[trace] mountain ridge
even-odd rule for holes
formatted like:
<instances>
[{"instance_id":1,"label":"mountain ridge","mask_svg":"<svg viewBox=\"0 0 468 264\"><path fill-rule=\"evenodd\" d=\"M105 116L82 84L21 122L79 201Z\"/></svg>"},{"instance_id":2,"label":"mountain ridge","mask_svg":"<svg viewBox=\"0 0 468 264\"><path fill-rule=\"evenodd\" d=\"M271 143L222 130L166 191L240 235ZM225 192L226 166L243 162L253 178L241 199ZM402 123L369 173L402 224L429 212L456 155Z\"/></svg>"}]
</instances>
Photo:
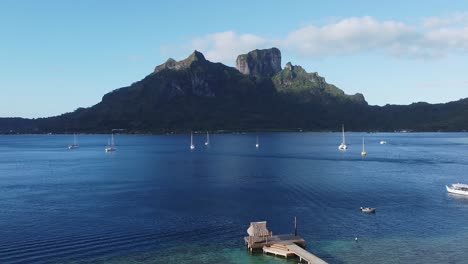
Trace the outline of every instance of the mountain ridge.
<instances>
[{"instance_id":1,"label":"mountain ridge","mask_svg":"<svg viewBox=\"0 0 468 264\"><path fill-rule=\"evenodd\" d=\"M248 130L311 130L320 131L337 130L343 122L350 130L383 131L405 130L424 131L459 131L468 129L468 99L442 104L423 104L375 106L369 105L362 94L349 95L334 85L327 83L325 79L316 72L309 73L302 67L289 62L281 68L281 51L275 47L270 49L256 50L237 56L235 68L207 60L202 53L195 51L183 60L177 61L171 58L159 65L143 79L128 86L116 89L104 95L96 105L53 117L33 119L0 118L0 133L65 133L80 132L105 133L116 128L124 128L129 133L162 133L174 131L205 130L227 130L231 131Z\"/></svg>"}]
</instances>

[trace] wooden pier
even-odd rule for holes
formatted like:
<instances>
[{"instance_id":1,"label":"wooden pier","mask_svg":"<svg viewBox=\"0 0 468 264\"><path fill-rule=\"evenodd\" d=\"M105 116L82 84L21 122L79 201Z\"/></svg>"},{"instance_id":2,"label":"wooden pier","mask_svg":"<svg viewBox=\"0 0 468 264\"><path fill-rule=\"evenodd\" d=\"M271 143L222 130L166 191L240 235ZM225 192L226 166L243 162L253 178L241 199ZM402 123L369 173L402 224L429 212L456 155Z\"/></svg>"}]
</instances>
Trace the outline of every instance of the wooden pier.
<instances>
[{"instance_id":1,"label":"wooden pier","mask_svg":"<svg viewBox=\"0 0 468 264\"><path fill-rule=\"evenodd\" d=\"M295 244L289 244L291 245L286 245L290 252L292 252L297 256L299 257L301 263L303 261L310 264L326 264L328 263L321 259L304 249Z\"/></svg>"},{"instance_id":2,"label":"wooden pier","mask_svg":"<svg viewBox=\"0 0 468 264\"><path fill-rule=\"evenodd\" d=\"M262 249L264 254L272 254L276 256L281 256L287 258L293 256L298 257L301 263L316 264L326 264L326 262L304 249L306 241L297 235L297 230L294 234L276 235L274 236L266 227L266 221L261 222L252 222L247 232L250 236L244 237L245 246L251 251L258 249Z\"/></svg>"}]
</instances>

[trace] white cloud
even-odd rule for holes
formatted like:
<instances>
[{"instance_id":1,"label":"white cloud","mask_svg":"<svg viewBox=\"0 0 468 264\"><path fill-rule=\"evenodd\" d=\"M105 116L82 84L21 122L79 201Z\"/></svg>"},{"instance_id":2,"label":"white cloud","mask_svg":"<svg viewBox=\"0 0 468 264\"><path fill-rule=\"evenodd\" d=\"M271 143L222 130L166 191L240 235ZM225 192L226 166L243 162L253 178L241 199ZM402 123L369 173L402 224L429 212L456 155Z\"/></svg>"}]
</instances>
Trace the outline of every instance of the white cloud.
<instances>
[{"instance_id":1,"label":"white cloud","mask_svg":"<svg viewBox=\"0 0 468 264\"><path fill-rule=\"evenodd\" d=\"M435 30L428 32L425 36L425 41L428 43L426 44L440 51L444 51L447 53L453 51L460 51L464 52L468 51L468 27L461 28L443 28Z\"/></svg>"},{"instance_id":2,"label":"white cloud","mask_svg":"<svg viewBox=\"0 0 468 264\"><path fill-rule=\"evenodd\" d=\"M267 47L265 45L268 41L261 37L251 34L238 34L232 31L223 32L205 35L205 36L193 39L191 43L191 48L203 52L207 59L214 61L219 61L231 63L233 58L242 53L244 53L257 48Z\"/></svg>"},{"instance_id":3,"label":"white cloud","mask_svg":"<svg viewBox=\"0 0 468 264\"><path fill-rule=\"evenodd\" d=\"M370 17L363 17L361 18L351 18L342 20L336 23L330 24L320 27L310 25L291 32L284 40L281 46L289 50L297 51L303 55L315 57L320 56L348 54L352 54L365 51L387 49L391 49L401 43L409 40L414 37L415 32L411 27L399 22L390 21L380 22Z\"/></svg>"},{"instance_id":4,"label":"white cloud","mask_svg":"<svg viewBox=\"0 0 468 264\"><path fill-rule=\"evenodd\" d=\"M421 24L411 25L397 21L381 21L375 18L367 16L363 17L354 17L338 20L321 26L307 25L292 31L284 36L275 39L251 34L241 34L231 31L221 32L198 37L192 40L190 48L200 50L210 60L233 64L237 55L258 48L263 48L275 46L296 55L311 58L376 52L399 58L420 58L427 59L441 57L462 52L468 52L468 13L455 13L450 16L442 17L431 17L423 19Z\"/></svg>"}]
</instances>

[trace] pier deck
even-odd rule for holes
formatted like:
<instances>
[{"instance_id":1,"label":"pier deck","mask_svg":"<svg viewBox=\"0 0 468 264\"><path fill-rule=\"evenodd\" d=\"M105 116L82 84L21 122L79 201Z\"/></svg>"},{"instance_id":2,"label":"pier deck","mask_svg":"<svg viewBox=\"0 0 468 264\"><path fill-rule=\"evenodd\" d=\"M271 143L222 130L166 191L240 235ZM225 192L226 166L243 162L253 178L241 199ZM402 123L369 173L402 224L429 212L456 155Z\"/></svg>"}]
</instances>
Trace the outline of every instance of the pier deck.
<instances>
[{"instance_id":1,"label":"pier deck","mask_svg":"<svg viewBox=\"0 0 468 264\"><path fill-rule=\"evenodd\" d=\"M292 256L296 256L300 259L301 263L316 264L326 264L326 262L304 249L306 242L305 240L298 236L295 236L291 234L281 235L271 236L262 240L258 241L254 241L248 237L244 237L245 244L251 251L255 249L262 249L264 253L272 254L276 256L282 256L286 258Z\"/></svg>"},{"instance_id":2,"label":"pier deck","mask_svg":"<svg viewBox=\"0 0 468 264\"><path fill-rule=\"evenodd\" d=\"M263 249L263 253L274 254L272 255L279 256L277 255L287 258L290 256L295 256L295 253L290 251L286 248L286 249L279 247L269 246L271 247L264 246Z\"/></svg>"},{"instance_id":3,"label":"pier deck","mask_svg":"<svg viewBox=\"0 0 468 264\"><path fill-rule=\"evenodd\" d=\"M328 263L326 262L309 252L295 244L289 244L291 245L286 245L290 252L294 252L293 253L298 256L301 262L304 261L310 264L324 264Z\"/></svg>"}]
</instances>

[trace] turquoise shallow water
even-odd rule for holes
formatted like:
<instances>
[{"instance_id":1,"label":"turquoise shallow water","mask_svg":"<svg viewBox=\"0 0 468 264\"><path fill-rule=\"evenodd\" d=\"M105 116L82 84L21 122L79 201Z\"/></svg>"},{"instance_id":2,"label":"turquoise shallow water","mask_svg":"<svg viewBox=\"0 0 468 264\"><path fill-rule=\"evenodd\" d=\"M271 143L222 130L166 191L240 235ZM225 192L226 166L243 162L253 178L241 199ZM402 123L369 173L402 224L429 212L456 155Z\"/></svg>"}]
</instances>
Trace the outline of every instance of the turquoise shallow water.
<instances>
[{"instance_id":1,"label":"turquoise shallow water","mask_svg":"<svg viewBox=\"0 0 468 264\"><path fill-rule=\"evenodd\" d=\"M293 216L298 217L300 235L308 241L308 249L331 263L466 263L468 231L468 198L446 194L444 185L456 182L468 182L468 133L378 134L348 133L349 150L344 153L337 150L341 135L337 133L259 133L261 149L254 148L256 134L233 134L211 135L211 147L203 147L204 135L195 135L196 150L189 151L189 135L145 136L116 135L118 152L104 154L105 135L77 136L81 149L70 151L65 148L74 138L66 135L40 135L0 136L0 252L0 263L294 263L294 261L257 254L251 255L244 249L242 240L250 221L267 220L270 230L277 234L293 232ZM376 215L364 215L357 210L361 206L377 207ZM367 158L360 157L362 136L366 138ZM380 140L388 140L388 145L379 145Z\"/></svg>"}]
</instances>

